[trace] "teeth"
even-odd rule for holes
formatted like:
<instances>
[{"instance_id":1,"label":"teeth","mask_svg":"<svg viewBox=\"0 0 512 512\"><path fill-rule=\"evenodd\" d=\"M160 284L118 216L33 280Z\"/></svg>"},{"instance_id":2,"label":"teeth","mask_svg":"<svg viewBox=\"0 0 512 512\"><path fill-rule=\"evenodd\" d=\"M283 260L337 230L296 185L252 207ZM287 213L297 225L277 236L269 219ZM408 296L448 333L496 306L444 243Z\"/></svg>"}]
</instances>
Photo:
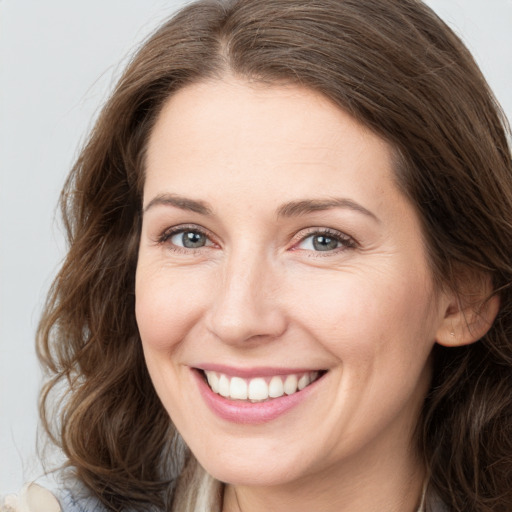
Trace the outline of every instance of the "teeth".
<instances>
[{"instance_id":1,"label":"teeth","mask_svg":"<svg viewBox=\"0 0 512 512\"><path fill-rule=\"evenodd\" d=\"M316 371L298 374L292 374L285 376L274 376L271 378L264 378L260 377L251 379L246 379L239 377L230 377L224 374L211 371L204 371L209 385L213 392L227 398L235 400L247 400L253 402L258 402L274 398L278 398L284 395L291 395L303 389L313 382L320 376Z\"/></svg>"},{"instance_id":2,"label":"teeth","mask_svg":"<svg viewBox=\"0 0 512 512\"><path fill-rule=\"evenodd\" d=\"M214 372L206 372L207 380L211 388L215 393L219 393L219 379L218 375Z\"/></svg>"},{"instance_id":3,"label":"teeth","mask_svg":"<svg viewBox=\"0 0 512 512\"><path fill-rule=\"evenodd\" d=\"M284 392L288 395L294 394L297 390L297 386L298 382L297 376L293 374L287 376L285 381L284 384Z\"/></svg>"},{"instance_id":4,"label":"teeth","mask_svg":"<svg viewBox=\"0 0 512 512\"><path fill-rule=\"evenodd\" d=\"M268 399L269 395L269 391L268 386L264 379L260 378L256 378L249 381L249 399L254 400L264 400Z\"/></svg>"},{"instance_id":5,"label":"teeth","mask_svg":"<svg viewBox=\"0 0 512 512\"><path fill-rule=\"evenodd\" d=\"M230 392L229 396L234 399L239 399L243 400L247 399L248 395L247 390L247 386L246 381L238 377L232 377L230 385Z\"/></svg>"},{"instance_id":6,"label":"teeth","mask_svg":"<svg viewBox=\"0 0 512 512\"><path fill-rule=\"evenodd\" d=\"M219 389L218 393L222 396L225 397L229 397L230 395L230 384L229 380L226 375L222 374L221 374L219 378Z\"/></svg>"},{"instance_id":7,"label":"teeth","mask_svg":"<svg viewBox=\"0 0 512 512\"><path fill-rule=\"evenodd\" d=\"M308 374L304 374L303 377L302 375L298 381L298 382L297 386L299 390L301 390L305 388L306 386L310 384L310 378Z\"/></svg>"},{"instance_id":8,"label":"teeth","mask_svg":"<svg viewBox=\"0 0 512 512\"><path fill-rule=\"evenodd\" d=\"M282 379L279 377L275 376L270 380L269 387L269 397L274 398L280 397L283 396L284 392L284 388Z\"/></svg>"}]
</instances>

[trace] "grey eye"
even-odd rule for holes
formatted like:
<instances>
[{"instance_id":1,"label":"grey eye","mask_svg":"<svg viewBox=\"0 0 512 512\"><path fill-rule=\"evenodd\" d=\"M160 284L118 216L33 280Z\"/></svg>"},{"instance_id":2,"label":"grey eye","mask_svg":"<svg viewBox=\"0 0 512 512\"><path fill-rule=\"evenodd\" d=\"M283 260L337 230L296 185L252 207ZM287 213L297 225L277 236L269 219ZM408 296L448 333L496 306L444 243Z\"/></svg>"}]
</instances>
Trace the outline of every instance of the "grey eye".
<instances>
[{"instance_id":1,"label":"grey eye","mask_svg":"<svg viewBox=\"0 0 512 512\"><path fill-rule=\"evenodd\" d=\"M206 246L208 242L208 238L202 233L195 231L187 230L189 231L184 231L174 234L171 238L171 243L177 246L192 249L200 248Z\"/></svg>"},{"instance_id":2,"label":"grey eye","mask_svg":"<svg viewBox=\"0 0 512 512\"><path fill-rule=\"evenodd\" d=\"M332 233L328 231L324 231L320 230L309 235L303 238L297 246L299 249L315 252L331 252L343 248L349 248L354 246L353 239L342 233Z\"/></svg>"},{"instance_id":3,"label":"grey eye","mask_svg":"<svg viewBox=\"0 0 512 512\"><path fill-rule=\"evenodd\" d=\"M336 249L339 247L340 243L338 239L329 236L321 235L315 235L311 237L312 239L312 245L315 251L328 251Z\"/></svg>"}]
</instances>

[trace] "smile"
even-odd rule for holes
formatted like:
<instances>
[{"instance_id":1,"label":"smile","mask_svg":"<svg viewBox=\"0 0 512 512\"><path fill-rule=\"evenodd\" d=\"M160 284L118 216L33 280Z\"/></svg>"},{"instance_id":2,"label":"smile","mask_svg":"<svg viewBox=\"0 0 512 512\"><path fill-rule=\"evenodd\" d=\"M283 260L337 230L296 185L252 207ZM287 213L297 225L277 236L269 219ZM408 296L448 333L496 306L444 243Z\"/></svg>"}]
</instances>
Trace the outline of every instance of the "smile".
<instances>
[{"instance_id":1,"label":"smile","mask_svg":"<svg viewBox=\"0 0 512 512\"><path fill-rule=\"evenodd\" d=\"M191 367L192 374L197 384L199 392L204 402L213 413L222 420L237 424L251 424L255 425L270 422L284 415L289 411L303 403L316 398L310 398L318 395L315 391L325 379L328 370L312 369L301 369L291 370L264 368L240 369L215 364L206 364L199 367Z\"/></svg>"},{"instance_id":2,"label":"smile","mask_svg":"<svg viewBox=\"0 0 512 512\"><path fill-rule=\"evenodd\" d=\"M321 372L315 371L303 372L294 374L269 376L265 377L245 378L237 376L230 376L226 374L214 371L203 371L211 391L227 399L247 401L253 403L263 402L279 398L285 395L289 396L301 391L317 380L321 376Z\"/></svg>"}]
</instances>

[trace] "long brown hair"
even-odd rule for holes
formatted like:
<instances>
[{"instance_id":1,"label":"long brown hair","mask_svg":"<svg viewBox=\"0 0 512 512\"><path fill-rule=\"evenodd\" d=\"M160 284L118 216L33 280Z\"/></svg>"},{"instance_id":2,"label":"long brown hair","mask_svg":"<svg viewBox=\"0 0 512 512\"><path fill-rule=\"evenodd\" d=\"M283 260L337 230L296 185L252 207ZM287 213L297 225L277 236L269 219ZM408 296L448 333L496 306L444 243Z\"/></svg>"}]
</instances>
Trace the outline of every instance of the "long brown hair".
<instances>
[{"instance_id":1,"label":"long brown hair","mask_svg":"<svg viewBox=\"0 0 512 512\"><path fill-rule=\"evenodd\" d=\"M176 90L194 82L230 73L256 81L295 83L318 91L390 143L397 154L397 183L416 208L421 220L434 278L439 285L460 290L460 270L490 277L502 303L493 327L478 343L458 348L435 347L433 380L418 427L418 442L435 491L453 511L512 511L512 168L506 120L471 55L456 35L420 0L204 0L189 5L161 27L135 55L102 112L65 185L60 202L71 249L53 285L38 332L38 353L50 377L41 394L41 421L55 443L61 446L76 474L111 511L147 504L164 507L184 461L175 450L175 431L153 388L145 366L134 313L134 282L141 217L141 195L144 179L144 153L150 131L165 100ZM67 390L57 403L55 397L63 382Z\"/></svg>"}]
</instances>

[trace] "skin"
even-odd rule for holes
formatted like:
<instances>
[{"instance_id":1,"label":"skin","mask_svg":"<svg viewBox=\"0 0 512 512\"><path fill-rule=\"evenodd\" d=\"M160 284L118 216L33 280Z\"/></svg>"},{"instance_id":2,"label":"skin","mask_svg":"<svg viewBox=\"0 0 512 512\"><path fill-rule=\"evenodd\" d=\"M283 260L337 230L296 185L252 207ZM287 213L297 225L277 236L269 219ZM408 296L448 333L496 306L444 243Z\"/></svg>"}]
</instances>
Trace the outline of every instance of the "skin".
<instances>
[{"instance_id":1,"label":"skin","mask_svg":"<svg viewBox=\"0 0 512 512\"><path fill-rule=\"evenodd\" d=\"M203 467L215 477L227 483L223 511L414 511L418 505L425 473L414 447L413 432L430 379L430 352L437 338L447 339L453 298L434 290L417 213L395 184L391 146L316 92L294 86L250 84L232 77L188 86L169 98L152 132L148 146L143 221L136 281L136 314L147 365L155 387L172 420ZM258 367L305 368L329 370L304 401L274 420L256 425L241 425L221 419L208 408L200 394L192 369L205 363L222 364L244 369ZM293 215L277 215L284 203L307 200L326 201L337 197L347 200L342 206L298 211ZM166 236L173 227L207 234L202 248L183 248L181 233ZM333 250L315 251L312 235L326 228L341 240ZM160 199L171 194L207 204L210 213L189 210L190 203L171 204Z\"/></svg>"}]
</instances>

